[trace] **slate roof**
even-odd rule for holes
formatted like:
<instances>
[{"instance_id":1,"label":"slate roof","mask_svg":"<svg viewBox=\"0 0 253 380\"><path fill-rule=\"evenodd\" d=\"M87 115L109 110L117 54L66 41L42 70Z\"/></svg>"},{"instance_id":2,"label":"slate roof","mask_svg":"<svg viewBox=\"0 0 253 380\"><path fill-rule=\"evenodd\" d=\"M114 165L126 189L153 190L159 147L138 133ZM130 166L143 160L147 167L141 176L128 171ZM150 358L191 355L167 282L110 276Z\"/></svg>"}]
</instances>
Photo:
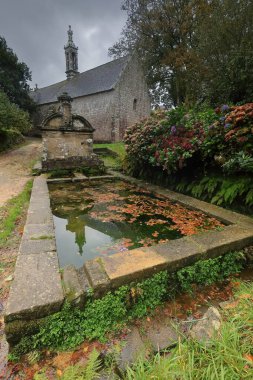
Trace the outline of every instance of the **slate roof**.
<instances>
[{"instance_id":1,"label":"slate roof","mask_svg":"<svg viewBox=\"0 0 253 380\"><path fill-rule=\"evenodd\" d=\"M55 102L57 101L57 97L66 91L72 98L89 95L106 91L112 90L118 82L122 72L123 72L129 60L129 56L125 56L79 74L78 74L72 79L62 81L46 87L31 92L30 95L37 104L45 104Z\"/></svg>"}]
</instances>

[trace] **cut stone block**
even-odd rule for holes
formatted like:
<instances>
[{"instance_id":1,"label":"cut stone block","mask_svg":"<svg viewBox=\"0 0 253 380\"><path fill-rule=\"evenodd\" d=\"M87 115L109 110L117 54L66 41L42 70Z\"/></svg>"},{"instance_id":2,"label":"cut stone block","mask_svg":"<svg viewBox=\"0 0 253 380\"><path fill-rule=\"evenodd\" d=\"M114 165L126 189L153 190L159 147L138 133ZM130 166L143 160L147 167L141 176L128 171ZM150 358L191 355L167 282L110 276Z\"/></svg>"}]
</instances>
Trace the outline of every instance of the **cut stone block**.
<instances>
[{"instance_id":1,"label":"cut stone block","mask_svg":"<svg viewBox=\"0 0 253 380\"><path fill-rule=\"evenodd\" d=\"M12 284L5 314L5 322L8 322L19 319L37 319L48 315L60 310L62 304L64 299L59 271L57 255L56 253L40 253L39 255L35 254L27 255L19 255L17 261L14 276L14 280Z\"/></svg>"},{"instance_id":2,"label":"cut stone block","mask_svg":"<svg viewBox=\"0 0 253 380\"><path fill-rule=\"evenodd\" d=\"M127 336L125 340L121 342L122 346L123 346L122 351L121 351L117 361L118 363L118 367L123 371L125 370L127 366L133 364L137 360L140 358L145 358L147 354L147 347L145 343L143 341L137 328L135 326L130 333Z\"/></svg>"},{"instance_id":3,"label":"cut stone block","mask_svg":"<svg viewBox=\"0 0 253 380\"><path fill-rule=\"evenodd\" d=\"M188 266L194 263L198 260L205 257L207 252L205 246L197 243L190 237L184 237L177 240L170 241L164 244L159 244L153 247L153 248L157 253L165 258L167 263L167 271L175 271L185 266Z\"/></svg>"},{"instance_id":4,"label":"cut stone block","mask_svg":"<svg viewBox=\"0 0 253 380\"><path fill-rule=\"evenodd\" d=\"M166 269L172 271L176 270L185 265L189 265L207 253L205 249L188 238L183 238L178 240L172 241L167 244L161 244L156 246L145 248L140 248L112 255L101 259L105 270L111 282L113 287L117 287L135 280L140 280L149 276L159 271Z\"/></svg>"},{"instance_id":5,"label":"cut stone block","mask_svg":"<svg viewBox=\"0 0 253 380\"><path fill-rule=\"evenodd\" d=\"M127 251L109 256L101 259L105 270L111 282L113 287L117 287L135 280L143 278L153 274L157 271L165 269L167 265L166 259L162 256L157 253L154 249L148 248L140 248L129 251Z\"/></svg>"},{"instance_id":6,"label":"cut stone block","mask_svg":"<svg viewBox=\"0 0 253 380\"><path fill-rule=\"evenodd\" d=\"M232 251L239 250L253 243L253 229L244 228L243 226L231 225L226 227L221 231L210 231L192 236L191 239L198 244L205 247L207 254L208 258L216 257L225 253Z\"/></svg>"},{"instance_id":7,"label":"cut stone block","mask_svg":"<svg viewBox=\"0 0 253 380\"><path fill-rule=\"evenodd\" d=\"M35 238L34 240L22 239L19 250L19 253L22 255L38 254L43 253L47 253L56 251L56 246L55 239L49 236L50 237L42 238L43 239Z\"/></svg>"},{"instance_id":8,"label":"cut stone block","mask_svg":"<svg viewBox=\"0 0 253 380\"><path fill-rule=\"evenodd\" d=\"M34 211L29 209L28 212L27 219L26 223L29 224L53 224L53 219L52 214L50 208L45 208L43 209L38 209L34 210Z\"/></svg>"},{"instance_id":9,"label":"cut stone block","mask_svg":"<svg viewBox=\"0 0 253 380\"><path fill-rule=\"evenodd\" d=\"M153 350L156 352L161 351L159 350L164 350L173 346L177 343L178 339L178 335L174 328L169 324L169 321L164 321L162 322L158 322L154 323L150 326L149 327L146 332L146 337L148 341L151 345Z\"/></svg>"},{"instance_id":10,"label":"cut stone block","mask_svg":"<svg viewBox=\"0 0 253 380\"><path fill-rule=\"evenodd\" d=\"M65 290L65 293L67 298L70 303L75 305L81 309L84 307L87 297L87 293L90 286L89 285L87 278L86 279L86 284L84 280L85 279L82 279L82 285L79 278L78 273L75 267L73 266L68 266L64 268L63 273L63 282ZM83 272L83 277L86 275Z\"/></svg>"},{"instance_id":11,"label":"cut stone block","mask_svg":"<svg viewBox=\"0 0 253 380\"><path fill-rule=\"evenodd\" d=\"M89 282L93 290L95 298L99 297L105 294L110 288L110 281L102 265L101 264L101 260L99 259L93 259L95 260L90 260L85 263L83 267L83 269L87 276Z\"/></svg>"},{"instance_id":12,"label":"cut stone block","mask_svg":"<svg viewBox=\"0 0 253 380\"><path fill-rule=\"evenodd\" d=\"M27 224L24 228L22 239L26 239L31 240L38 239L42 237L45 239L46 238L50 239L51 238L55 238L54 228L53 225L49 224Z\"/></svg>"}]
</instances>

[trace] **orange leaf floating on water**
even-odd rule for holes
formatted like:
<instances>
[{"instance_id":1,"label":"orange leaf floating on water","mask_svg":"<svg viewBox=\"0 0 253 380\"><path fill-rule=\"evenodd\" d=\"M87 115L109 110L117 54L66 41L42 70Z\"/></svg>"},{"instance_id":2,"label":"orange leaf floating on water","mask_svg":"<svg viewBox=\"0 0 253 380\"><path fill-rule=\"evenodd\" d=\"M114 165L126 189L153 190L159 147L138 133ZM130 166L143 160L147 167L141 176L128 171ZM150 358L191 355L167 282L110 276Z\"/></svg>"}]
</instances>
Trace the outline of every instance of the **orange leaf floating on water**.
<instances>
[{"instance_id":1,"label":"orange leaf floating on water","mask_svg":"<svg viewBox=\"0 0 253 380\"><path fill-rule=\"evenodd\" d=\"M156 232L152 233L153 238L154 237L158 237L159 236L159 232L155 231Z\"/></svg>"}]
</instances>

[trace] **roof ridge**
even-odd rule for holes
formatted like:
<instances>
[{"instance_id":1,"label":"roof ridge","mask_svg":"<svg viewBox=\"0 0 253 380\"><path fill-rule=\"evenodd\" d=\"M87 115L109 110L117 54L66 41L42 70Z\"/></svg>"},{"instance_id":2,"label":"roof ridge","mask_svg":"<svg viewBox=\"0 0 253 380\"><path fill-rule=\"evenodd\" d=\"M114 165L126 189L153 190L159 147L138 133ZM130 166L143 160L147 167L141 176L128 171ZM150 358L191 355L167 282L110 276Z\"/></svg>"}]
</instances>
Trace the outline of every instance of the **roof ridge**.
<instances>
[{"instance_id":1,"label":"roof ridge","mask_svg":"<svg viewBox=\"0 0 253 380\"><path fill-rule=\"evenodd\" d=\"M100 65L95 67L91 69L89 69L80 73L79 74L79 75L95 70L101 67L112 63L117 61L122 60L128 57L130 55L125 55L127 56L120 57L116 59L112 60ZM76 78L77 77L73 77L72 79Z\"/></svg>"},{"instance_id":2,"label":"roof ridge","mask_svg":"<svg viewBox=\"0 0 253 380\"><path fill-rule=\"evenodd\" d=\"M58 85L65 82L69 83L73 80L77 78L78 78L78 76L89 72L97 69L101 67L117 61L125 59L129 57L129 55L125 55L125 56L117 58L117 59L112 60L100 65L77 74L77 75L70 79L65 79L61 81L57 82L47 86L41 87L38 88L37 91L43 90L43 89L51 87L56 85L56 84Z\"/></svg>"}]
</instances>

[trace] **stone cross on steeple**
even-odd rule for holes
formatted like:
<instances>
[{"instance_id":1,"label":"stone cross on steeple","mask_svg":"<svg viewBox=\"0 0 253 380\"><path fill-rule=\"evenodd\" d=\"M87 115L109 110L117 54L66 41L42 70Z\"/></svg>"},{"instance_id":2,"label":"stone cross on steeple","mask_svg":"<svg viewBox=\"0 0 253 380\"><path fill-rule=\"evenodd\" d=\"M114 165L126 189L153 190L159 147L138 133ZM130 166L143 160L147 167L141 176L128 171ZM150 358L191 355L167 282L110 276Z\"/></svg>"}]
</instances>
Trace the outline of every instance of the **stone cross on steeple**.
<instances>
[{"instance_id":1,"label":"stone cross on steeple","mask_svg":"<svg viewBox=\"0 0 253 380\"><path fill-rule=\"evenodd\" d=\"M71 27L69 24L68 37L68 41L66 45L64 46L66 62L66 71L67 79L71 79L72 78L77 74L78 74L78 47L76 47L73 41L73 30L72 32Z\"/></svg>"}]
</instances>

